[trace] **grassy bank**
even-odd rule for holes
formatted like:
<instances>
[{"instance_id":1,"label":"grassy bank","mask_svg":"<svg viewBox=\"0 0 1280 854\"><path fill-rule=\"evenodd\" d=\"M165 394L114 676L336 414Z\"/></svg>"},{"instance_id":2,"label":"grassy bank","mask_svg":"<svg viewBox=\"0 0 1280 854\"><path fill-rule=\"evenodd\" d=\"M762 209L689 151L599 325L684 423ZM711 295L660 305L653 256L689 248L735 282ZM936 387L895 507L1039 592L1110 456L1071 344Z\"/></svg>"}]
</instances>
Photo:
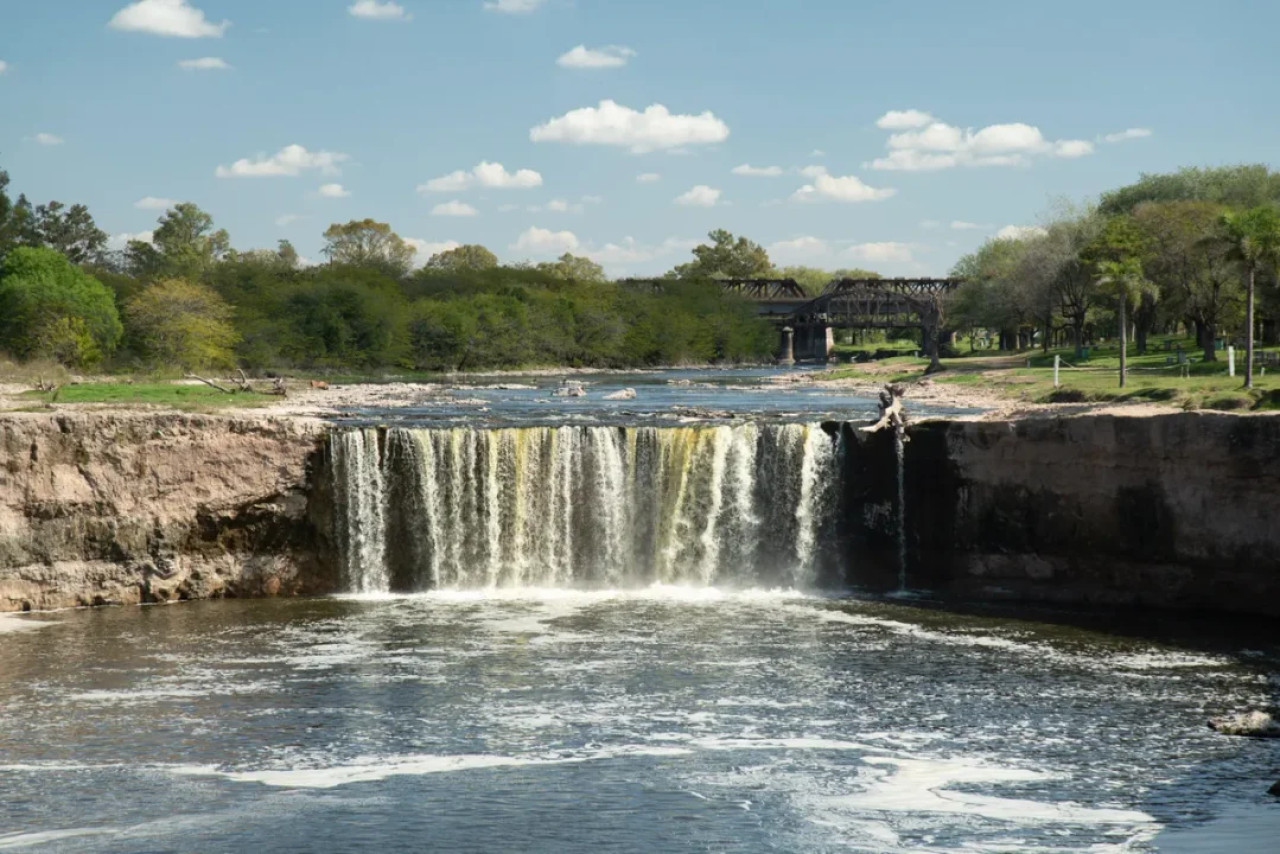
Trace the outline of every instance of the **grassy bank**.
<instances>
[{"instance_id":1,"label":"grassy bank","mask_svg":"<svg viewBox=\"0 0 1280 854\"><path fill-rule=\"evenodd\" d=\"M1038 403L1151 401L1189 409L1254 410L1280 409L1280 369L1274 365L1256 368L1253 391L1243 389L1244 353L1236 352L1237 377L1229 376L1225 352L1216 362L1188 361L1185 365L1177 363L1176 348L1180 343L1189 359L1202 357L1189 341L1175 342L1171 350L1153 349L1141 356L1130 350L1128 383L1124 389L1118 387L1119 348L1094 348L1089 358L1077 361L1071 349L1015 354L973 353L942 361L946 370L931 379L940 384L973 385L991 389L1010 399ZM922 379L928 360L914 357L898 357L871 363L842 366L832 372L833 378L909 382ZM1054 388L1054 355L1061 357L1060 385Z\"/></svg>"},{"instance_id":2,"label":"grassy bank","mask_svg":"<svg viewBox=\"0 0 1280 854\"><path fill-rule=\"evenodd\" d=\"M76 404L118 406L151 406L188 411L214 411L231 407L245 407L260 406L279 398L269 395L246 392L227 394L206 385L193 385L164 381L142 382L116 382L106 381L61 386L51 391L30 390L22 393L19 398L28 404L17 409L42 409L59 404Z\"/></svg>"}]
</instances>

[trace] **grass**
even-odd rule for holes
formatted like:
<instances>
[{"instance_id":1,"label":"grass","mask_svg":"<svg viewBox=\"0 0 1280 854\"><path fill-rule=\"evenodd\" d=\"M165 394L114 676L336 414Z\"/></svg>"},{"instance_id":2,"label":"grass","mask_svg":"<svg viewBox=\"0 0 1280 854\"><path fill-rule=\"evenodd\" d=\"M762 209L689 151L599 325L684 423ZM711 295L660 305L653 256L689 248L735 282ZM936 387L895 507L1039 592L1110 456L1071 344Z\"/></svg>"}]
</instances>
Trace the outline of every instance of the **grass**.
<instances>
[{"instance_id":1,"label":"grass","mask_svg":"<svg viewBox=\"0 0 1280 854\"><path fill-rule=\"evenodd\" d=\"M205 385L181 385L164 382L125 383L121 382L94 382L59 387L52 392L34 390L25 392L21 395L39 402L42 406L50 404L93 404L122 406L156 406L192 411L210 411L231 407L241 407L262 405L274 399L272 396L252 393L225 394Z\"/></svg>"},{"instance_id":2,"label":"grass","mask_svg":"<svg viewBox=\"0 0 1280 854\"><path fill-rule=\"evenodd\" d=\"M1012 399L1045 403L1151 401L1189 409L1252 410L1280 410L1280 370L1273 366L1266 375L1255 369L1254 390L1243 390L1243 352L1236 351L1237 377L1228 377L1225 353L1218 354L1221 361L1187 363L1188 376L1182 377L1182 366L1166 364L1171 352L1154 348L1141 357L1131 350L1127 388L1118 387L1119 353L1115 346L1093 349L1088 360L1075 361L1073 350L1013 354L982 351L941 360L946 370L932 377L938 383L988 387ZM842 366L835 371L836 378L860 378L875 382L910 382L921 378L928 363L924 358L900 357L867 364ZM1053 387L1053 356L1061 356L1060 388ZM1202 355L1187 340L1180 342L1190 357Z\"/></svg>"}]
</instances>

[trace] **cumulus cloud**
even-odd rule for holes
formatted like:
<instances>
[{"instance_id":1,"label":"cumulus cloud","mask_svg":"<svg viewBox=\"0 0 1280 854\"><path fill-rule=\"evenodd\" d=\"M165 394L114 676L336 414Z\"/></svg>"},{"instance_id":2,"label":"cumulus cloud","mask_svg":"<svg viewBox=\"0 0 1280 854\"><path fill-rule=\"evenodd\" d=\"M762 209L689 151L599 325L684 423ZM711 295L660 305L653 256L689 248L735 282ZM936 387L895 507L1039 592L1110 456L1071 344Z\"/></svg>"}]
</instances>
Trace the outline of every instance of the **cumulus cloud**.
<instances>
[{"instance_id":1,"label":"cumulus cloud","mask_svg":"<svg viewBox=\"0 0 1280 854\"><path fill-rule=\"evenodd\" d=\"M524 14L534 12L543 5L546 0L486 0L483 5L486 10L508 14Z\"/></svg>"},{"instance_id":2,"label":"cumulus cloud","mask_svg":"<svg viewBox=\"0 0 1280 854\"><path fill-rule=\"evenodd\" d=\"M976 223L958 220L952 220L949 227L954 230L976 230L990 227Z\"/></svg>"},{"instance_id":3,"label":"cumulus cloud","mask_svg":"<svg viewBox=\"0 0 1280 854\"><path fill-rule=\"evenodd\" d=\"M1047 230L1039 226L1008 225L998 230L995 236L1000 239L1006 239L1023 240L1047 234Z\"/></svg>"},{"instance_id":4,"label":"cumulus cloud","mask_svg":"<svg viewBox=\"0 0 1280 854\"><path fill-rule=\"evenodd\" d=\"M193 59L180 60L177 65L184 70L231 70L232 66L222 59L217 57L205 57Z\"/></svg>"},{"instance_id":5,"label":"cumulus cloud","mask_svg":"<svg viewBox=\"0 0 1280 854\"><path fill-rule=\"evenodd\" d=\"M162 36L186 38L221 37L232 22L213 23L206 18L204 12L190 5L189 0L139 0L118 11L109 22L109 26L117 30L142 32Z\"/></svg>"},{"instance_id":6,"label":"cumulus cloud","mask_svg":"<svg viewBox=\"0 0 1280 854\"><path fill-rule=\"evenodd\" d=\"M1147 128L1130 128L1123 131L1104 135L1101 140L1108 143L1113 143L1149 137L1152 135L1152 130Z\"/></svg>"},{"instance_id":7,"label":"cumulus cloud","mask_svg":"<svg viewBox=\"0 0 1280 854\"><path fill-rule=\"evenodd\" d=\"M991 125L977 130L965 129L945 123L917 110L887 112L877 123L880 127L900 131L890 135L887 144L890 153L867 164L871 168L885 170L922 171L945 169L960 166L1010 166L1025 165L1035 156L1074 158L1092 154L1094 144L1085 140L1047 140L1039 128L1022 122Z\"/></svg>"},{"instance_id":8,"label":"cumulus cloud","mask_svg":"<svg viewBox=\"0 0 1280 854\"><path fill-rule=\"evenodd\" d=\"M851 258L872 263L907 263L913 260L911 244L897 242L868 242L854 245L846 249L844 254Z\"/></svg>"},{"instance_id":9,"label":"cumulus cloud","mask_svg":"<svg viewBox=\"0 0 1280 854\"><path fill-rule=\"evenodd\" d=\"M344 185L337 183L329 183L321 186L317 191L319 196L326 198L343 198L348 197L352 194L342 186Z\"/></svg>"},{"instance_id":10,"label":"cumulus cloud","mask_svg":"<svg viewBox=\"0 0 1280 854\"><path fill-rule=\"evenodd\" d=\"M914 109L900 111L892 110L880 117L876 123L878 128L891 130L902 130L922 127L933 122L933 117L928 113Z\"/></svg>"},{"instance_id":11,"label":"cumulus cloud","mask_svg":"<svg viewBox=\"0 0 1280 854\"><path fill-rule=\"evenodd\" d=\"M349 14L355 17L373 20L400 20L407 21L412 19L412 15L406 12L405 8L390 0L383 2L376 0L359 0L348 8Z\"/></svg>"},{"instance_id":12,"label":"cumulus cloud","mask_svg":"<svg viewBox=\"0 0 1280 854\"><path fill-rule=\"evenodd\" d=\"M108 239L107 244L108 248L114 250L122 250L126 248L130 242L138 241L149 244L153 242L153 231L145 231L136 233L122 233L113 235Z\"/></svg>"},{"instance_id":13,"label":"cumulus cloud","mask_svg":"<svg viewBox=\"0 0 1280 854\"><path fill-rule=\"evenodd\" d=\"M884 200L896 194L896 188L878 188L867 185L858 176L831 176L824 168L813 166L801 170L803 174L813 179L812 183L803 185L790 197L793 201L810 202L827 200L852 203Z\"/></svg>"},{"instance_id":14,"label":"cumulus cloud","mask_svg":"<svg viewBox=\"0 0 1280 854\"><path fill-rule=\"evenodd\" d=\"M509 247L514 250L539 255L558 255L577 250L580 244L576 235L569 231L553 231L537 227L530 227L519 236L515 243Z\"/></svg>"},{"instance_id":15,"label":"cumulus cloud","mask_svg":"<svg viewBox=\"0 0 1280 854\"><path fill-rule=\"evenodd\" d=\"M662 178L659 173L648 172L650 173L644 173L637 175L636 180L639 183L650 183L658 181Z\"/></svg>"},{"instance_id":16,"label":"cumulus cloud","mask_svg":"<svg viewBox=\"0 0 1280 854\"><path fill-rule=\"evenodd\" d=\"M701 207L711 207L717 204L722 194L721 190L705 185L697 185L675 198L674 203L679 205Z\"/></svg>"},{"instance_id":17,"label":"cumulus cloud","mask_svg":"<svg viewBox=\"0 0 1280 854\"><path fill-rule=\"evenodd\" d=\"M470 205L459 200L454 200L438 204L431 211L431 216L465 217L469 217L478 215L478 211Z\"/></svg>"},{"instance_id":18,"label":"cumulus cloud","mask_svg":"<svg viewBox=\"0 0 1280 854\"><path fill-rule=\"evenodd\" d=\"M513 173L506 170L503 164L484 161L470 170L459 170L431 180L417 187L419 192L456 192L466 190L474 186L496 189L525 189L541 186L543 181L540 173L527 169L520 169Z\"/></svg>"},{"instance_id":19,"label":"cumulus cloud","mask_svg":"<svg viewBox=\"0 0 1280 854\"><path fill-rule=\"evenodd\" d=\"M215 173L218 178L239 177L269 177L282 176L295 177L304 171L317 170L324 174L339 174L338 164L348 159L346 154L322 151L312 152L300 145L288 145L270 157L260 153L255 159L244 158L236 161L230 166L218 166Z\"/></svg>"},{"instance_id":20,"label":"cumulus cloud","mask_svg":"<svg viewBox=\"0 0 1280 854\"><path fill-rule=\"evenodd\" d=\"M627 64L628 60L637 55L633 49L618 45L609 45L598 48L589 48L580 44L558 57L556 64L562 67L577 69L596 69L621 67Z\"/></svg>"},{"instance_id":21,"label":"cumulus cloud","mask_svg":"<svg viewBox=\"0 0 1280 854\"><path fill-rule=\"evenodd\" d=\"M458 248L462 245L458 241L450 240L439 242L433 242L417 238L403 238L404 242L415 250L414 265L421 266L435 255Z\"/></svg>"},{"instance_id":22,"label":"cumulus cloud","mask_svg":"<svg viewBox=\"0 0 1280 854\"><path fill-rule=\"evenodd\" d=\"M8 69L8 64L5 60L0 60L0 74L4 74Z\"/></svg>"},{"instance_id":23,"label":"cumulus cloud","mask_svg":"<svg viewBox=\"0 0 1280 854\"><path fill-rule=\"evenodd\" d=\"M687 252L698 245L699 241L690 239L667 238L661 244L651 245L638 242L632 237L628 236L616 243L610 242L598 247L583 247L580 252L603 266L615 270L650 261L679 252Z\"/></svg>"},{"instance_id":24,"label":"cumulus cloud","mask_svg":"<svg viewBox=\"0 0 1280 854\"><path fill-rule=\"evenodd\" d=\"M588 198L596 198L594 197L584 197L583 203L572 203L563 199L553 199L541 206L532 206L527 209L531 212L576 213L582 213L585 209L585 203Z\"/></svg>"},{"instance_id":25,"label":"cumulus cloud","mask_svg":"<svg viewBox=\"0 0 1280 854\"><path fill-rule=\"evenodd\" d=\"M66 143L63 138L51 133L45 132L40 132L34 135L33 139L41 145L48 146L58 146Z\"/></svg>"},{"instance_id":26,"label":"cumulus cloud","mask_svg":"<svg viewBox=\"0 0 1280 854\"><path fill-rule=\"evenodd\" d=\"M791 239L774 242L768 246L767 250L771 257L784 260L799 260L826 255L831 251L828 242L824 239L809 235L804 235Z\"/></svg>"},{"instance_id":27,"label":"cumulus cloud","mask_svg":"<svg viewBox=\"0 0 1280 854\"><path fill-rule=\"evenodd\" d=\"M776 177L783 174L783 168L776 166L756 167L746 163L735 167L731 170L732 174L751 177Z\"/></svg>"},{"instance_id":28,"label":"cumulus cloud","mask_svg":"<svg viewBox=\"0 0 1280 854\"><path fill-rule=\"evenodd\" d=\"M531 129L530 137L533 142L555 142L622 146L634 153L646 153L658 150L667 150L689 145L720 143L729 137L729 126L709 111L694 115L673 114L663 105L654 103L641 112L609 100L603 100L596 106L576 109Z\"/></svg>"},{"instance_id":29,"label":"cumulus cloud","mask_svg":"<svg viewBox=\"0 0 1280 854\"><path fill-rule=\"evenodd\" d=\"M168 210L174 207L178 202L172 199L160 197L147 196L140 199L133 204L135 208L146 210Z\"/></svg>"}]
</instances>

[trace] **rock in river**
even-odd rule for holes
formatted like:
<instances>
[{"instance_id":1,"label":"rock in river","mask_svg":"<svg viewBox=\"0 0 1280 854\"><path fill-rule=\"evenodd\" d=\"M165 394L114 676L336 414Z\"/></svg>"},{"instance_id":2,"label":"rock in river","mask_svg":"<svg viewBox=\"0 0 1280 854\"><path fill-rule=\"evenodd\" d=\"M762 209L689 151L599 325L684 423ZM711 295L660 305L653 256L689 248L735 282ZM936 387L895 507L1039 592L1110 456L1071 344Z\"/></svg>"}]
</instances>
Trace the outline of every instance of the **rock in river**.
<instances>
[{"instance_id":1,"label":"rock in river","mask_svg":"<svg viewBox=\"0 0 1280 854\"><path fill-rule=\"evenodd\" d=\"M1214 718L1209 721L1209 726L1216 731L1223 734L1263 738L1280 738L1280 723L1270 714L1258 711Z\"/></svg>"}]
</instances>

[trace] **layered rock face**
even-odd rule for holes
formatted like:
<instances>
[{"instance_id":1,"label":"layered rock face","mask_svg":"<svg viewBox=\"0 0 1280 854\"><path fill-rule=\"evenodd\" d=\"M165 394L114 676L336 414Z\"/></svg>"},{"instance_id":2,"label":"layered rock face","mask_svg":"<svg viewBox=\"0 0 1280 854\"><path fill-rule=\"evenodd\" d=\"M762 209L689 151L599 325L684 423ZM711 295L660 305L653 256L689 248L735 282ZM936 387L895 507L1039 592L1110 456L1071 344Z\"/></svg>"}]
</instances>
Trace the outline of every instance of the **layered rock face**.
<instances>
[{"instance_id":1,"label":"layered rock face","mask_svg":"<svg viewBox=\"0 0 1280 854\"><path fill-rule=\"evenodd\" d=\"M326 425L310 420L177 415L15 414L0 419L0 610L35 610L96 604L150 602L226 596L290 595L326 591L335 583L317 556L318 538L309 516L307 487Z\"/></svg>"},{"instance_id":2,"label":"layered rock face","mask_svg":"<svg viewBox=\"0 0 1280 854\"><path fill-rule=\"evenodd\" d=\"M1154 416L1095 416L1029 419L1010 422L925 422L912 428L906 455L906 525L912 584L944 589L973 598L1008 598L1100 604L1130 604L1280 616L1280 418L1209 413L1172 413ZM858 452L892 455L892 449L863 447Z\"/></svg>"}]
</instances>

